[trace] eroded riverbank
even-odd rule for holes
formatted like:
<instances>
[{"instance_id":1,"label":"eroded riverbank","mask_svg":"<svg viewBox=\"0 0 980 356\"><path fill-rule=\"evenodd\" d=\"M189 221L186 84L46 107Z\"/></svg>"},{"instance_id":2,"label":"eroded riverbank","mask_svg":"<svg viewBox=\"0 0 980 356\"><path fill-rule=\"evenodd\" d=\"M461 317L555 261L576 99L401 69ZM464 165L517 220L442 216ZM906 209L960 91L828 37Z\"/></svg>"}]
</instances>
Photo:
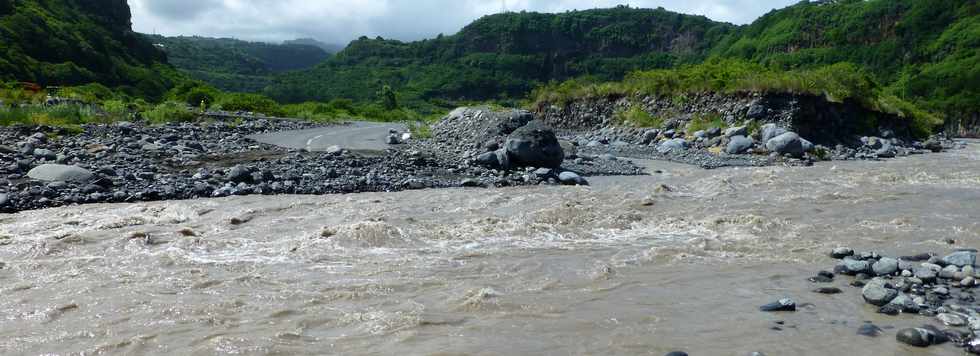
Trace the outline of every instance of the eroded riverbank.
<instances>
[{"instance_id":1,"label":"eroded riverbank","mask_svg":"<svg viewBox=\"0 0 980 356\"><path fill-rule=\"evenodd\" d=\"M836 246L901 254L980 246L980 148L974 140L967 149L884 161L823 162L812 168L772 167L706 170L652 161L650 176L593 178L591 187L536 186L495 189L451 189L321 196L254 196L185 201L69 207L0 215L0 296L0 348L12 354L125 352L145 354L528 354L662 354L677 349L700 355L745 355L749 353L819 355L844 352L854 355L962 355L962 349L947 345L918 350L895 343L896 330L935 321L917 316L886 317L860 299L860 289L847 287L844 278L833 284L846 292L831 296L816 294L806 278L835 264L825 254ZM796 313L760 313L757 307L787 295L802 305ZM881 337L871 338L855 334L866 320L885 329Z\"/></svg>"}]
</instances>

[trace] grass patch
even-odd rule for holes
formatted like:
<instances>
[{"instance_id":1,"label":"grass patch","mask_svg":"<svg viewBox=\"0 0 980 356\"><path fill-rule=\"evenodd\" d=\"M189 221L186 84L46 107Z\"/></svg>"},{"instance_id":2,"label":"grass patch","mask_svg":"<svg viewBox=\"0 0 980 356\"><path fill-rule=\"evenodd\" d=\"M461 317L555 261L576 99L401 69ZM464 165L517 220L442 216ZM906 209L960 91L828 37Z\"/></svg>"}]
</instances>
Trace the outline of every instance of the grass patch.
<instances>
[{"instance_id":1,"label":"grass patch","mask_svg":"<svg viewBox=\"0 0 980 356\"><path fill-rule=\"evenodd\" d=\"M719 113L712 113L710 114L701 114L695 115L686 127L685 132L689 135L693 135L695 132L702 131L714 128L723 129L727 128L727 124L723 119Z\"/></svg>"},{"instance_id":2,"label":"grass patch","mask_svg":"<svg viewBox=\"0 0 980 356\"><path fill-rule=\"evenodd\" d=\"M840 63L814 69L781 71L740 60L713 59L700 64L669 69L632 72L622 82L598 83L589 80L575 79L559 83L553 83L537 88L532 94L531 106L542 108L551 105L565 105L576 100L604 97L630 97L643 95L674 98L676 103L683 104L688 94L703 93L786 93L821 96L832 102L852 101L869 110L896 115L909 120L917 135L926 136L942 123L942 118L896 96L888 94L875 82L870 74L856 65L848 63Z\"/></svg>"},{"instance_id":3,"label":"grass patch","mask_svg":"<svg viewBox=\"0 0 980 356\"><path fill-rule=\"evenodd\" d=\"M198 116L198 114L192 111L183 102L170 101L157 105L149 110L142 113L143 118L149 122L155 124L161 124L171 122L187 122L194 121Z\"/></svg>"},{"instance_id":4,"label":"grass patch","mask_svg":"<svg viewBox=\"0 0 980 356\"><path fill-rule=\"evenodd\" d=\"M647 128L659 128L663 126L664 122L663 118L656 117L644 110L638 105L633 105L630 109L618 111L615 115L617 122L634 126L634 127Z\"/></svg>"},{"instance_id":5,"label":"grass patch","mask_svg":"<svg viewBox=\"0 0 980 356\"><path fill-rule=\"evenodd\" d=\"M430 124L427 122L421 121L417 121L408 123L408 128L414 139L429 139L433 138L433 133L432 133Z\"/></svg>"}]
</instances>

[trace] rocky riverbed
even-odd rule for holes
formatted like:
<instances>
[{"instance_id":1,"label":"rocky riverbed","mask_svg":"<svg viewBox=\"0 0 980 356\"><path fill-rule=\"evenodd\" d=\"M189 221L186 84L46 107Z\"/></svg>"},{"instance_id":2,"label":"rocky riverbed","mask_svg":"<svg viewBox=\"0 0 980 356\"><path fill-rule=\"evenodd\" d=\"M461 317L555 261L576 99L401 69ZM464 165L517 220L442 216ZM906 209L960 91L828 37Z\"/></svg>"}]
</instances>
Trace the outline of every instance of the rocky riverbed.
<instances>
[{"instance_id":1,"label":"rocky riverbed","mask_svg":"<svg viewBox=\"0 0 980 356\"><path fill-rule=\"evenodd\" d=\"M240 123L215 121L154 126L135 123L83 126L81 133L46 127L18 127L0 128L0 194L0 213L73 204L167 200L258 194L327 194L468 186L485 187L536 184L587 184L584 176L640 174L640 170L627 161L598 159L590 156L558 155L557 164L535 165L531 162L505 167L485 167L472 163L448 145L433 141L414 140L377 154L365 155L335 147L322 152L288 149L257 143L246 137L258 133L305 129L317 125L296 121L253 118ZM509 132L491 138L506 140Z\"/></svg>"}]
</instances>

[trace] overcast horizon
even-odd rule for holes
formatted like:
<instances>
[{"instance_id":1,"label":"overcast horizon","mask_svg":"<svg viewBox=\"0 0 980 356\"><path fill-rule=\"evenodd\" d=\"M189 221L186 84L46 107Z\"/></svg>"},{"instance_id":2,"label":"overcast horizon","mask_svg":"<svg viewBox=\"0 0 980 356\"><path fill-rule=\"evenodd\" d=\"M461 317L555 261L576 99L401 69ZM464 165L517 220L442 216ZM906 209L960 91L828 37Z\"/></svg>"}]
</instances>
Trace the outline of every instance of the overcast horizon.
<instances>
[{"instance_id":1,"label":"overcast horizon","mask_svg":"<svg viewBox=\"0 0 980 356\"><path fill-rule=\"evenodd\" d=\"M622 4L645 8L663 7L670 11L705 16L713 20L741 24L749 23L773 9L780 8L800 2L796 0L597 0L443 0L418 1L396 0L367 1L363 0L323 0L313 3L301 0L127 0L132 8L134 29L139 32L175 36L229 37L252 41L277 42L299 38L313 38L326 43L344 45L361 36L390 38L408 41L434 37L441 33L448 35L458 32L463 26L485 15L509 11L559 12L597 8L607 8Z\"/></svg>"}]
</instances>

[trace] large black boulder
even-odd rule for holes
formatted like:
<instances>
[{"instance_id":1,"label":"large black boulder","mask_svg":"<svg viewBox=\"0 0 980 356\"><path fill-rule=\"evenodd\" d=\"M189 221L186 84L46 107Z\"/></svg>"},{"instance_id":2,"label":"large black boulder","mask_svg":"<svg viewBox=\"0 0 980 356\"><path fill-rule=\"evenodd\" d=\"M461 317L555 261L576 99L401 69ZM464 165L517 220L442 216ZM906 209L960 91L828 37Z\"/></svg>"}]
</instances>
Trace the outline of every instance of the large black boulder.
<instances>
[{"instance_id":1,"label":"large black boulder","mask_svg":"<svg viewBox=\"0 0 980 356\"><path fill-rule=\"evenodd\" d=\"M564 160L564 152L555 134L553 129L536 120L516 130L507 137L505 148L513 166L520 167L534 167L559 168Z\"/></svg>"}]
</instances>

